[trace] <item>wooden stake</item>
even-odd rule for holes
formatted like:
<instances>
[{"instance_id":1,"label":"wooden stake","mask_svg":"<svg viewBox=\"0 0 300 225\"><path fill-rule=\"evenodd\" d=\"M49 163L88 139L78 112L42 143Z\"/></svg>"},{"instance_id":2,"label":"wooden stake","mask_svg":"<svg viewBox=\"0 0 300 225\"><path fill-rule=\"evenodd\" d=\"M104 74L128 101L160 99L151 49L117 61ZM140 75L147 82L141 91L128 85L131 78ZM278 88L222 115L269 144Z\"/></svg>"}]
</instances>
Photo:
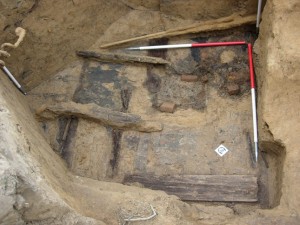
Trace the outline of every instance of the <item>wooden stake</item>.
<instances>
[{"instance_id":1,"label":"wooden stake","mask_svg":"<svg viewBox=\"0 0 300 225\"><path fill-rule=\"evenodd\" d=\"M45 105L36 111L36 115L41 119L48 120L52 120L57 118L61 116L75 116L79 118L83 118L87 119L117 128L122 129L126 129L135 130L143 132L155 132L160 131L164 128L161 123L153 121L144 120L138 115L127 113L120 112L111 110L107 108L101 107L93 103L86 104L82 104L73 102L64 102L60 103Z\"/></svg>"},{"instance_id":2,"label":"wooden stake","mask_svg":"<svg viewBox=\"0 0 300 225\"><path fill-rule=\"evenodd\" d=\"M101 45L100 48L108 48L124 44L128 44L136 41L145 40L156 38L170 37L175 36L190 34L204 32L222 30L230 29L231 28L236 27L247 24L254 24L256 20L256 15L252 15L244 17L242 17L236 14L231 15L231 16L213 20L206 21L179 28L174 29L170 29L166 31L145 35L138 37L131 38L124 40L114 42Z\"/></svg>"},{"instance_id":3,"label":"wooden stake","mask_svg":"<svg viewBox=\"0 0 300 225\"><path fill-rule=\"evenodd\" d=\"M126 62L131 63L142 63L155 64L159 64L164 65L169 64L169 62L163 59L156 57L144 56L140 55L136 55L119 53L98 52L91 51L77 51L76 53L78 56L90 59L94 59L98 61L107 62L113 62L122 63Z\"/></svg>"}]
</instances>

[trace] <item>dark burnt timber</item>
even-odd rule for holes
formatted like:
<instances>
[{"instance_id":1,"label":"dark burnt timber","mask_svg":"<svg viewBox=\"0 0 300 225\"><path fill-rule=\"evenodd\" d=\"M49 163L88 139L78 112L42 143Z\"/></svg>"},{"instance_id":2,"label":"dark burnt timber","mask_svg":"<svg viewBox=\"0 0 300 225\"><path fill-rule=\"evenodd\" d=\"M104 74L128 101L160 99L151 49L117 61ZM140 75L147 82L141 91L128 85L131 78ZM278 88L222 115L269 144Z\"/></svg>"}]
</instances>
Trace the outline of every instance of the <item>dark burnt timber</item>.
<instances>
[{"instance_id":1,"label":"dark burnt timber","mask_svg":"<svg viewBox=\"0 0 300 225\"><path fill-rule=\"evenodd\" d=\"M124 178L124 183L133 183L137 182L144 185L144 187L156 190L160 190L164 191L168 194L178 196L182 200L187 201L232 202L257 202L257 191L258 193L257 177L250 175L181 175L163 176L141 175L129 175Z\"/></svg>"},{"instance_id":2,"label":"dark burnt timber","mask_svg":"<svg viewBox=\"0 0 300 225\"><path fill-rule=\"evenodd\" d=\"M121 130L113 129L111 133L112 133L113 151L113 157L110 161L111 167L112 167L112 171L113 175L115 174L118 164L119 155L120 149L120 143L122 135L122 131Z\"/></svg>"},{"instance_id":3,"label":"dark burnt timber","mask_svg":"<svg viewBox=\"0 0 300 225\"><path fill-rule=\"evenodd\" d=\"M127 63L141 63L152 64L165 65L169 64L169 62L165 60L160 58L147 56L118 53L99 52L89 51L77 51L76 54L81 57L89 59L91 59L103 62Z\"/></svg>"}]
</instances>

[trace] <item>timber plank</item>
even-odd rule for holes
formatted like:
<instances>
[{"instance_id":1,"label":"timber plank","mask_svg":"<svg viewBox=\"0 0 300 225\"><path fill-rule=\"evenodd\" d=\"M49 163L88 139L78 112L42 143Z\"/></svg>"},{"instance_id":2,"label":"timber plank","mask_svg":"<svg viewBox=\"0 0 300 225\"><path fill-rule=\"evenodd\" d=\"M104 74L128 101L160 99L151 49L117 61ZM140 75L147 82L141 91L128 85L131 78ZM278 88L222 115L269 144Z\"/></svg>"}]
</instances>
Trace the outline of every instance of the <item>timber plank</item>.
<instances>
[{"instance_id":1,"label":"timber plank","mask_svg":"<svg viewBox=\"0 0 300 225\"><path fill-rule=\"evenodd\" d=\"M62 102L58 103L41 106L36 112L39 119L46 119L48 120L55 119L61 116L74 116L91 120L102 123L103 124L122 129L128 129L137 130L143 132L154 132L161 131L163 128L161 123L154 121L142 120L140 116L133 114L114 111L110 109L99 106L93 103L86 104L82 104L73 102Z\"/></svg>"},{"instance_id":2,"label":"timber plank","mask_svg":"<svg viewBox=\"0 0 300 225\"><path fill-rule=\"evenodd\" d=\"M178 196L181 200L192 201L214 201L237 202L257 202L257 196L258 187L257 182L257 177L253 175L180 175L164 176L142 175L129 175L124 178L124 183L132 183L137 182L143 184L147 188L164 191L169 194Z\"/></svg>"},{"instance_id":3,"label":"timber plank","mask_svg":"<svg viewBox=\"0 0 300 225\"><path fill-rule=\"evenodd\" d=\"M204 32L224 30L243 25L250 24L254 24L256 20L256 15L251 15L243 17L237 14L232 14L231 16L205 21L200 22L186 26L165 31L149 34L124 40L108 43L101 45L100 48L106 48L115 47L124 44L129 44L133 42L152 39L157 38L172 37L182 35L192 34Z\"/></svg>"},{"instance_id":4,"label":"timber plank","mask_svg":"<svg viewBox=\"0 0 300 225\"><path fill-rule=\"evenodd\" d=\"M140 55L136 55L120 53L101 52L87 51L77 51L76 54L81 57L95 60L105 62L110 62L125 63L123 62L132 63L139 63L156 64L165 65L169 64L169 62L163 59L156 57L144 56Z\"/></svg>"}]
</instances>

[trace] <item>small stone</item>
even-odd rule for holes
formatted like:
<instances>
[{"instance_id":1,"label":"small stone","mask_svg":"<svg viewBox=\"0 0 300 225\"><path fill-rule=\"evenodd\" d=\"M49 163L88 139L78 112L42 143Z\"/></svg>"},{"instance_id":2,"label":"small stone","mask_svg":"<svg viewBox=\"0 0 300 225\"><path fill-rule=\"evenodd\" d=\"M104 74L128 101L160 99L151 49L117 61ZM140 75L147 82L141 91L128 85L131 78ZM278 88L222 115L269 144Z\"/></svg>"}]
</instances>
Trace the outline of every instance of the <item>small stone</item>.
<instances>
[{"instance_id":1,"label":"small stone","mask_svg":"<svg viewBox=\"0 0 300 225\"><path fill-rule=\"evenodd\" d=\"M223 64L232 62L236 57L236 56L235 52L234 52L230 50L225 50L227 51L223 51L220 56L221 63Z\"/></svg>"},{"instance_id":2,"label":"small stone","mask_svg":"<svg viewBox=\"0 0 300 225\"><path fill-rule=\"evenodd\" d=\"M244 83L248 80L248 74L246 74L242 72L236 73L238 72L232 72L228 74L227 77L228 82L233 83L235 83L241 85Z\"/></svg>"},{"instance_id":3,"label":"small stone","mask_svg":"<svg viewBox=\"0 0 300 225\"><path fill-rule=\"evenodd\" d=\"M175 111L176 105L175 103L169 102L166 102L162 103L160 107L160 111L163 112L173 113Z\"/></svg>"},{"instance_id":4,"label":"small stone","mask_svg":"<svg viewBox=\"0 0 300 225\"><path fill-rule=\"evenodd\" d=\"M26 203L24 198L20 195L18 195L20 194L16 195L16 201L14 205L14 207L16 210L20 210L24 207Z\"/></svg>"},{"instance_id":5,"label":"small stone","mask_svg":"<svg viewBox=\"0 0 300 225\"><path fill-rule=\"evenodd\" d=\"M196 82L198 80L198 76L194 75L182 75L181 77L181 81L190 82Z\"/></svg>"},{"instance_id":6,"label":"small stone","mask_svg":"<svg viewBox=\"0 0 300 225\"><path fill-rule=\"evenodd\" d=\"M227 76L228 81L231 82L237 82L239 80L239 76L238 73L232 72L234 73L229 73Z\"/></svg>"},{"instance_id":7,"label":"small stone","mask_svg":"<svg viewBox=\"0 0 300 225\"><path fill-rule=\"evenodd\" d=\"M240 93L240 89L239 85L235 84L228 84L227 87L227 91L229 95L236 95Z\"/></svg>"},{"instance_id":8,"label":"small stone","mask_svg":"<svg viewBox=\"0 0 300 225\"><path fill-rule=\"evenodd\" d=\"M159 122L153 121L143 121L143 122L139 124L138 129L139 131L144 132L153 132L162 131L163 129L163 124Z\"/></svg>"},{"instance_id":9,"label":"small stone","mask_svg":"<svg viewBox=\"0 0 300 225\"><path fill-rule=\"evenodd\" d=\"M207 81L209 80L208 75L205 75L201 77L201 82L205 83L209 82Z\"/></svg>"}]
</instances>

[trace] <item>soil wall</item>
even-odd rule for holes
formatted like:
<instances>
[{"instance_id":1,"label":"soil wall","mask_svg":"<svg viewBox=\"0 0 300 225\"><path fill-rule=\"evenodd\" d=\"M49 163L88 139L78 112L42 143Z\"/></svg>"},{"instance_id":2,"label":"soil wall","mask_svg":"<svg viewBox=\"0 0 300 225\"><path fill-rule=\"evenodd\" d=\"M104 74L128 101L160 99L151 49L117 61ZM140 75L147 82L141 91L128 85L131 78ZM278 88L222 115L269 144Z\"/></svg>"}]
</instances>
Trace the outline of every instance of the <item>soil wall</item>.
<instances>
[{"instance_id":1,"label":"soil wall","mask_svg":"<svg viewBox=\"0 0 300 225\"><path fill-rule=\"evenodd\" d=\"M280 207L287 207L291 210L299 212L300 206L299 181L299 171L300 169L298 161L300 155L298 139L300 129L299 120L300 103L299 105L300 94L299 90L300 84L300 78L299 74L300 68L299 64L300 58L299 47L300 42L298 37L300 33L299 23L300 9L300 3L296 0L284 1L275 0L268 1L263 14L259 38L255 46L255 52L257 53L256 70L259 87L259 112L261 141L274 141L285 146L286 150L286 157L284 163L282 174L282 195Z\"/></svg>"},{"instance_id":2,"label":"soil wall","mask_svg":"<svg viewBox=\"0 0 300 225\"><path fill-rule=\"evenodd\" d=\"M300 156L298 140L299 133L300 91L299 67L300 55L299 31L300 3L296 0L268 0L263 14L259 38L255 46L256 60L256 72L258 83L258 98L261 147L266 153L271 163L278 162L282 166L276 179L277 185L282 186L275 197L278 206L269 210L243 206L200 204L189 204L181 202L173 196L168 196L164 193L141 188L124 186L119 184L101 182L72 175L58 155L54 153L36 122L28 106L26 98L20 94L2 72L0 72L0 203L0 224L118 224L119 213L131 209L139 204L153 205L160 215L148 224L287 224L298 224L300 211L299 176L300 167L298 161ZM40 1L40 11L33 7L38 1L24 1L23 7L28 3L27 12L31 11L23 22L15 19L26 15L18 11L10 17L2 8L1 15L0 28L9 31L10 36L9 41L14 39L12 32L16 21L28 29L29 35L21 50L16 50L13 57L7 61L8 66L16 65L15 74L29 87L35 86L73 59L61 57L68 55L69 49L60 49L57 43L65 44L72 41L72 52L78 48L91 46L98 38L88 40L84 46L81 41L73 42L75 36L68 36L65 26L62 33L57 33L61 26L78 25L79 21L72 23L62 15L73 15L79 12L75 8L83 10L85 1L57 1L50 11L53 1ZM131 11L135 6L118 3L114 20ZM143 10L148 8L157 10L156 0L150 4L140 1L129 1L133 4L143 3ZM11 2L2 0L0 5L15 9ZM85 12L89 15L97 10L92 3ZM60 12L54 15L57 9L67 6L66 11ZM49 23L40 25L45 20L52 20L53 30ZM103 32L111 24L108 22L103 28ZM37 53L45 54L42 61ZM29 69L33 71L26 78L26 73ZM51 55L48 62L45 55ZM8 26L3 21L11 21ZM41 18L38 25L36 18ZM96 28L101 21L99 17ZM166 4L172 1L161 1ZM79 31L74 28L77 36ZM274 157L278 161L271 161ZM12 64L17 61L22 63ZM1 35L1 40L5 38Z\"/></svg>"},{"instance_id":3,"label":"soil wall","mask_svg":"<svg viewBox=\"0 0 300 225\"><path fill-rule=\"evenodd\" d=\"M241 1L228 0L224 1L197 1L189 0L163 1L153 0L149 1L135 0L110 1L102 0L89 0L88 2L83 0L63 0L59 1L43 0L24 0L16 1L0 0L0 39L4 42L15 42L15 36L14 31L16 26L21 26L27 30L27 36L22 45L23 47L12 51L12 57L6 60L8 66L12 71L28 89L35 87L49 78L75 59L75 50L80 50L85 49L92 45L100 38L113 22L119 19L124 21L124 27L118 28L123 31L122 35L114 38L123 38L130 35L130 28L128 29L127 24L131 27L135 26L139 27L139 33L134 35L142 35L168 29L167 24L160 24L164 20L168 20L173 21L174 27L178 26L181 21L187 21L184 23L190 23L194 21L205 20L227 16L236 13L243 15L254 13L256 6L256 1L253 0ZM128 13L135 11L135 8L139 13L138 18L128 18ZM154 27L150 27L152 23L156 23Z\"/></svg>"}]
</instances>

